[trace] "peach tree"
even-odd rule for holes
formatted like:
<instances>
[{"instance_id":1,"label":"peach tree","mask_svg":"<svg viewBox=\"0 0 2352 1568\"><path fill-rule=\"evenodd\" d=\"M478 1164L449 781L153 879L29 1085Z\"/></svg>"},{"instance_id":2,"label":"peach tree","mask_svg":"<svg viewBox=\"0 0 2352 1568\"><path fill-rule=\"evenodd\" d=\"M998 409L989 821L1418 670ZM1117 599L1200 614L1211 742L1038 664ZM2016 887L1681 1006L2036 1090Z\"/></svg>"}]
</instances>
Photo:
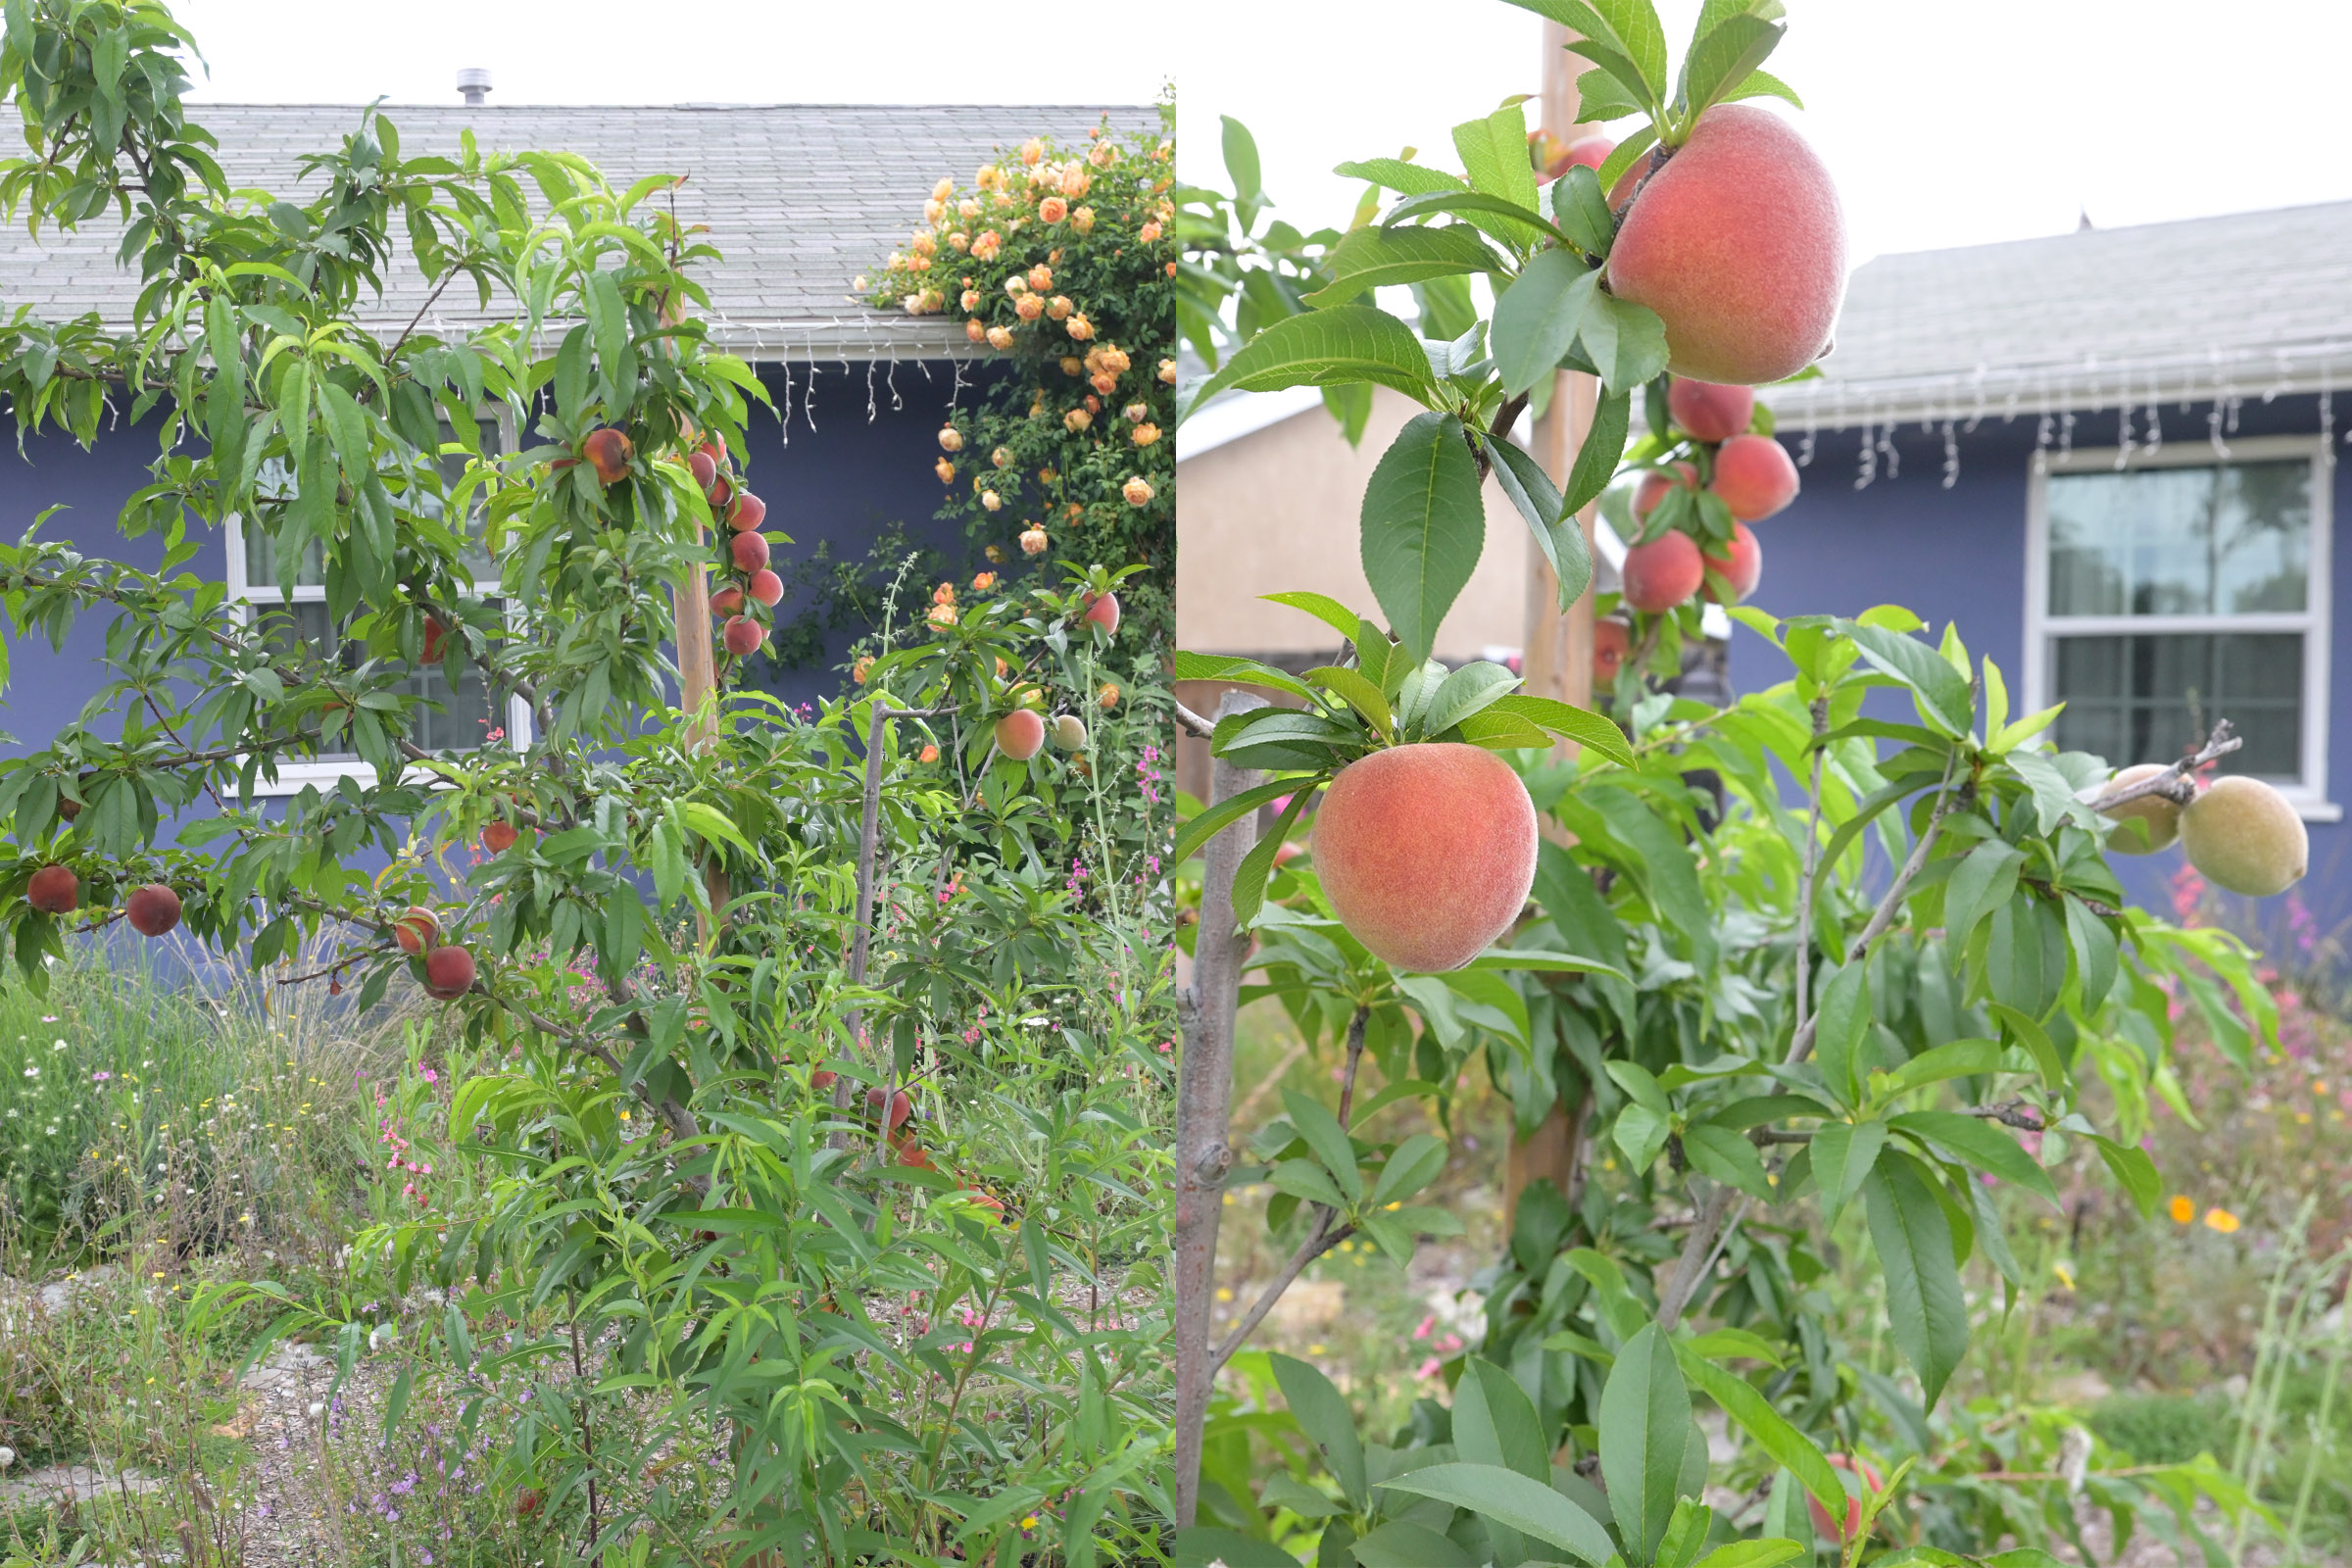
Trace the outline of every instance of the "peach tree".
<instances>
[{"instance_id":1,"label":"peach tree","mask_svg":"<svg viewBox=\"0 0 2352 1568\"><path fill-rule=\"evenodd\" d=\"M1140 876L1056 791L1089 766L1089 741L1018 759L996 738L1012 713L1101 711L1096 667L1118 628L1101 607L1126 569L1078 568L958 606L908 607L852 699L798 714L745 687L781 593L768 554L791 508L746 489L744 430L766 399L753 368L710 344L698 270L717 253L675 214L669 175L619 189L571 154L406 150L391 119L368 110L283 193L232 190L183 97L193 41L158 0L24 0L7 8L0 68L26 148L0 166L0 207L35 231L119 227L125 311L56 322L20 309L0 332L0 375L23 435L55 429L87 446L125 415L159 449L117 524L161 552L155 570L113 559L92 530L55 539L47 515L0 553L0 601L15 638L104 622L103 685L77 715L0 762L0 928L28 986L69 941L177 934L280 981L442 1007L437 1037L457 1077L398 1138L386 1200L337 1290L300 1299L271 1279L213 1293L208 1312L283 1309L270 1331L403 1358L383 1418L396 1425L418 1376L458 1383L466 1426L501 1434L501 1465L585 1556L641 1531L671 1561L977 1549L1051 1524L1072 1562L1124 1534L1152 1432L1151 1363L1131 1310L1075 1319L1061 1303L1102 1290L1104 1257L1141 1257L1167 995ZM647 1454L720 1435L726 1460L716 1499L661 1485ZM231 533L285 604L242 606L196 560ZM369 1325L361 1301L415 1302L429 1284L440 1307ZM1096 858L1099 889L1069 878L1070 844ZM445 299L472 325L429 327Z\"/></svg>"},{"instance_id":2,"label":"peach tree","mask_svg":"<svg viewBox=\"0 0 2352 1568\"><path fill-rule=\"evenodd\" d=\"M1212 741L1216 785L1174 852L1203 865L1176 1148L1179 1560L1461 1563L1765 1564L1813 1553L1935 1562L2075 1527L2069 1480L2055 1473L1986 1531L1971 1439L1942 1416L1988 1293L2022 1284L2005 1229L2015 1204L2057 1201L2052 1171L2080 1152L2146 1212L2160 1188L2140 1142L2185 1009L2240 1056L2277 1022L2242 944L2130 907L2107 855L2144 852L2204 815L2205 859L2271 893L2302 873L2301 831L2194 779L2235 745L2225 723L2194 753L2117 781L2104 759L2047 749L2052 711L2016 712L1999 666L1898 608L1785 618L1732 609L1782 660L1762 688L1720 708L1653 689L1709 599L1732 604L1753 585L1759 551L1746 525L1788 503L1795 480L1749 387L1801 372L1827 343L1843 270L1835 190L1788 122L1733 100L1794 93L1760 68L1783 32L1778 0L1708 4L1677 72L1647 0L1523 0L1573 32L1585 121L1640 120L1621 141L1530 137L1519 103L1454 129L1462 172L1391 158L1340 166L1378 187L1345 234L1237 246L1214 227L1250 196L1187 198L1207 222L1195 278L1258 300L1259 321L1190 402L1240 389L1390 387L1424 405L1379 461L1362 501L1361 558L1379 618L1314 594L1278 594L1346 640L1335 662L1297 675L1244 659L1180 653L1177 674L1264 690L1189 720ZM1506 1253L1478 1277L1486 1326L1403 1432L1366 1437L1319 1368L1271 1359L1287 1420L1212 1401L1212 1380L1298 1273L1346 1238L1369 1240L1400 1264L1449 1218L1412 1200L1444 1165L1453 1084L1475 1058L1509 1099L1519 1139L1559 1129L1559 1158L1514 1196ZM1508 668L1432 661L1436 630L1482 554L1484 477L1497 477L1557 572L1564 611L1592 580L1580 509L1604 497L1627 537L1620 671L1607 717L1522 691ZM1228 1132L1233 1008L1242 997L1277 999L1303 1036L1344 1052L1338 1109L1298 1093L1243 1144ZM1268 1222L1291 1257L1220 1344L1207 1334L1221 1191L1265 1182ZM1903 1379L1871 1372L1819 1294L1830 1231L1858 1209ZM2202 1496L2234 1513L2247 1501L2210 1462L2087 1478L2102 1505L2187 1534ZM1562 486L1511 438L1559 370L1596 378L1596 415ZM1713 1463L1693 1412L1704 1401L1743 1439L1737 1461ZM1488 282L1493 310L1460 319L1466 289L1427 310L1432 279ZM1365 297L1388 284L1422 293L1421 329ZM1433 1113L1399 1138L1380 1114L1418 1102ZM1251 1444L1278 1433L1274 1473L1259 1484ZM1288 838L1313 812L1305 856Z\"/></svg>"}]
</instances>

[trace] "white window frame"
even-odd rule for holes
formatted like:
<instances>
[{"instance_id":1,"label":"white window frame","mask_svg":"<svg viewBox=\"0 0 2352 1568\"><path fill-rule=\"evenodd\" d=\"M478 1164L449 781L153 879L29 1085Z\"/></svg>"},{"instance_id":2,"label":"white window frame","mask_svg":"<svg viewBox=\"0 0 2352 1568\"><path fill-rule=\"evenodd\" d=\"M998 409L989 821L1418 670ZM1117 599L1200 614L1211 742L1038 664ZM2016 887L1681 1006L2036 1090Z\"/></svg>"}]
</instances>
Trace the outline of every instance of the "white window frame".
<instances>
[{"instance_id":1,"label":"white window frame","mask_svg":"<svg viewBox=\"0 0 2352 1568\"><path fill-rule=\"evenodd\" d=\"M226 610L245 626L254 624L256 605L267 607L295 603L323 603L327 594L323 585L293 587L291 602L275 583L254 584L249 578L243 515L231 513L224 530ZM348 778L368 789L377 782L377 769L356 758L348 760L299 759L279 760L274 783L266 776L256 777L253 794L265 798L291 797L314 785L324 792ZM517 753L528 749L533 715L528 703L517 695L508 699L507 743ZM511 452L516 447L513 412L503 408L482 416L496 418L502 450ZM503 584L494 578L472 583L473 593L482 598L501 597Z\"/></svg>"},{"instance_id":2,"label":"white window frame","mask_svg":"<svg viewBox=\"0 0 2352 1568\"><path fill-rule=\"evenodd\" d=\"M2199 632L2300 632L2304 639L2303 707L2299 781L2279 789L2307 822L2341 820L2342 808L2328 798L2327 774L2330 659L2333 453L2324 435L2283 435L2233 439L2223 458L2207 443L2169 443L2152 455L2142 448L2124 455L2115 448L2036 453L2029 477L2023 665L2029 712L2054 704L2051 644L2060 634L2150 634ZM2055 616L2048 612L2049 562L2048 475L2171 467L2210 467L2302 457L2312 465L2310 536L2308 541L2306 606L2303 612L2230 614ZM2119 758L2108 760L2120 765L2164 759Z\"/></svg>"}]
</instances>

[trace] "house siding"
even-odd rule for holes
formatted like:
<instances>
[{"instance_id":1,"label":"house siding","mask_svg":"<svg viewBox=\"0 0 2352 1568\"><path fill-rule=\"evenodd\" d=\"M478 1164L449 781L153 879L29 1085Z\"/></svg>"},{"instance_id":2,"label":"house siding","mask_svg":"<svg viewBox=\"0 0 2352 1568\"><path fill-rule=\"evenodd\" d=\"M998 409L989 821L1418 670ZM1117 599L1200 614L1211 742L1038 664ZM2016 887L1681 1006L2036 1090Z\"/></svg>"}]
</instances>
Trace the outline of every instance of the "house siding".
<instances>
[{"instance_id":1,"label":"house siding","mask_svg":"<svg viewBox=\"0 0 2352 1568\"><path fill-rule=\"evenodd\" d=\"M1872 482L1860 486L1861 426L1817 429L1797 501L1756 529L1765 554L1765 575L1750 603L1778 616L1828 612L1850 615L1878 604L1901 604L1929 621L1936 636L1953 621L1973 654L1991 657L2012 684L2013 708L2022 710L2029 485L2039 429L2038 416L1991 416L1956 431L1957 474L1945 487L1946 449L1941 427L1905 426L1888 437L1896 463L1880 447ZM2339 543L2330 555L2334 619L2330 627L2328 781L2332 804L2352 798L2352 663L2344 656L2343 617L2352 613L2352 561ZM2352 823L2310 821L2310 873L2296 892L2323 933L2352 943ZM2234 436L2312 435L2323 425L2318 396L2253 397L2237 406ZM2163 912L2172 909L2173 877L2183 862L2177 849L2146 858L2115 857L2114 863L2134 902ZM1742 625L1733 633L1732 667L1738 685L1755 690L1786 677L1786 661ZM2167 449L2209 442L2211 403L2162 404L2158 412ZM2230 902L2232 918L2279 943L2289 941L2287 899ZM2071 445L2084 451L2119 445L2119 415L2113 408L2076 413ZM2333 530L2339 542L2352 505L2352 481L2341 462L2330 466ZM1793 457L1804 454L1805 432L1788 427L1779 437ZM1891 717L1906 711L1899 699L1882 693L1872 708ZM2147 413L2134 411L2134 438L2145 442ZM2117 764L2165 759L2109 759Z\"/></svg>"},{"instance_id":2,"label":"house siding","mask_svg":"<svg viewBox=\"0 0 2352 1568\"><path fill-rule=\"evenodd\" d=\"M789 408L791 427L765 410L754 409L746 437L749 482L768 503L767 530L792 538L775 549L781 571L828 544L835 558L862 562L875 537L891 522L904 523L912 541L958 556L961 543L954 523L935 520L943 493L933 470L937 431L951 406L980 397L993 371L938 362L872 364L850 363L761 365L760 374L779 414ZM161 412L135 423L109 426L87 451L55 430L25 437L20 455L0 456L0 514L13 538L47 508L63 506L42 529L43 537L154 572L166 548L160 534L125 540L116 520L126 498L148 481L165 425ZM77 616L61 649L36 632L11 639L11 666L0 716L13 755L40 748L96 695L106 678L101 660L112 615L90 612ZM791 703L816 703L842 690L841 665L851 631L831 634L820 664L788 670L764 660L758 667L758 684ZM220 533L198 526L199 552L184 569L217 580L227 570ZM778 612L786 620L803 606L787 599Z\"/></svg>"}]
</instances>

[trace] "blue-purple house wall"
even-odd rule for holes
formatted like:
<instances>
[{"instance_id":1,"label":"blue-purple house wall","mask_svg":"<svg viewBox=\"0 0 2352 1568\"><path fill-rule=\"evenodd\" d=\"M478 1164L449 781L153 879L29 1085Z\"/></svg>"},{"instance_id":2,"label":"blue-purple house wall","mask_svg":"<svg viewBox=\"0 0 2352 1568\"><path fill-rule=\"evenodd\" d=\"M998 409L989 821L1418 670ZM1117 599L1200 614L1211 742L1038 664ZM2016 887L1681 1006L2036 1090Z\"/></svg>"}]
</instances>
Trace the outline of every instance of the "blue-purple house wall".
<instances>
[{"instance_id":1,"label":"blue-purple house wall","mask_svg":"<svg viewBox=\"0 0 2352 1568\"><path fill-rule=\"evenodd\" d=\"M1947 454L1941 425L1874 432L1875 477L1862 486L1861 426L1814 431L1799 496L1785 512L1756 527L1766 560L1762 582L1749 603L1777 615L1857 612L1876 604L1900 604L1929 621L1935 635L1955 620L1971 653L1998 662L2022 705L2030 474L2043 430L2037 416L1991 416L1954 432L1958 471L1945 487ZM2352 947L2352 823L2310 821L2311 872L2296 893L2323 935L2335 934ZM2352 792L2352 663L2336 636L2329 651L2328 779L2336 803ZM2322 428L2323 413L2313 396L2281 396L2267 402L2249 397L2237 407L2235 436L2311 435ZM2169 912L2179 851L2114 859L2134 902ZM1757 689L1787 677L1787 662L1751 631L1736 625L1731 656L1735 684ZM2208 442L2210 404L2163 405L2159 411L2167 446ZM2119 443L2119 415L2113 409L2076 413L2071 445L2083 451ZM2287 939L2287 901L2282 897L2234 911L2278 939ZM2331 551L2331 603L2352 610L2352 552ZM2332 518L2352 515L2352 473L2341 462L2332 466ZM1794 457L1805 455L1806 434L1789 426L1779 437ZM2145 408L2135 411L2135 429L2144 441ZM1902 705L1888 698L1889 717Z\"/></svg>"},{"instance_id":2,"label":"blue-purple house wall","mask_svg":"<svg viewBox=\"0 0 2352 1568\"><path fill-rule=\"evenodd\" d=\"M748 431L748 483L768 502L768 531L789 534L793 543L775 547L782 566L828 543L836 559L863 560L874 538L890 523L902 523L912 541L957 553L954 525L934 520L943 495L932 466L938 455L936 434L954 399L967 405L983 394L987 373L948 363L874 365L870 399L865 366L827 362L814 366L815 398L810 404L811 366L762 365L760 375L779 413L789 409L791 427L765 410L755 409ZM152 415L138 424L108 428L88 451L53 431L25 438L22 455L0 450L0 532L14 540L47 508L64 506L43 527L43 535L152 571L163 558L160 536L123 539L115 520L125 498L149 480L164 421ZM13 752L36 748L95 696L104 679L100 660L110 616L79 616L60 651L39 635L12 641L10 676L0 699L0 728L13 738ZM791 702L812 702L840 691L844 633L836 633L816 665L792 670L765 664L760 685ZM218 580L227 568L220 534L206 530L188 571ZM787 600L778 616L787 619L799 607Z\"/></svg>"}]
</instances>

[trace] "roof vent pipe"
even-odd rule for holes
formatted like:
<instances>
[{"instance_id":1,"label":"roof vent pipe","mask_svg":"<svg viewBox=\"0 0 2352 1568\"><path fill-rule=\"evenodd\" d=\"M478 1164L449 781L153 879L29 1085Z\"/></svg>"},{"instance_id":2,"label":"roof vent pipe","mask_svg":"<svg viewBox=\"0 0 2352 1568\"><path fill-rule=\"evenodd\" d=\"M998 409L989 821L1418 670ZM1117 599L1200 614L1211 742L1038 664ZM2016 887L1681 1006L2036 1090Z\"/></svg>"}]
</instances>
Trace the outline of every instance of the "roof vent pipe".
<instances>
[{"instance_id":1,"label":"roof vent pipe","mask_svg":"<svg viewBox=\"0 0 2352 1568\"><path fill-rule=\"evenodd\" d=\"M484 107L492 84L490 72L482 68L464 68L457 73L456 84L465 104L469 107Z\"/></svg>"}]
</instances>

